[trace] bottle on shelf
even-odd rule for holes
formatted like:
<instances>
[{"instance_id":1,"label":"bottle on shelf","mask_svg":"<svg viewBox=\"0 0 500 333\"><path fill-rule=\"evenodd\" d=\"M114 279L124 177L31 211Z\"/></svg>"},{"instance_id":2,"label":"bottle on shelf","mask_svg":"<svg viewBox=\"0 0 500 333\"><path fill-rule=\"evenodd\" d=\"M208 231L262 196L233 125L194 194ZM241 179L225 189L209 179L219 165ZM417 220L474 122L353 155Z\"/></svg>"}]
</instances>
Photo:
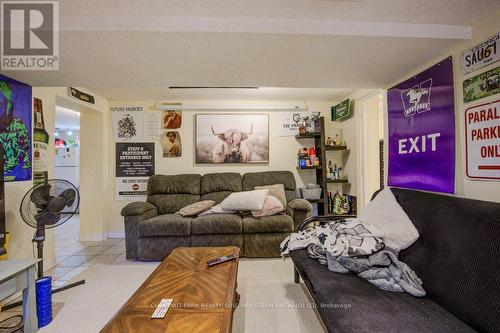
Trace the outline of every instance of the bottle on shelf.
<instances>
[{"instance_id":1,"label":"bottle on shelf","mask_svg":"<svg viewBox=\"0 0 500 333\"><path fill-rule=\"evenodd\" d=\"M306 168L307 165L303 149L299 149L298 156L298 166L301 168Z\"/></svg>"},{"instance_id":2,"label":"bottle on shelf","mask_svg":"<svg viewBox=\"0 0 500 333\"><path fill-rule=\"evenodd\" d=\"M335 144L337 146L341 146L342 144L342 140L340 136L341 135L336 134L335 137L334 145Z\"/></svg>"},{"instance_id":3,"label":"bottle on shelf","mask_svg":"<svg viewBox=\"0 0 500 333\"><path fill-rule=\"evenodd\" d=\"M333 178L334 180L338 180L339 178L339 173L338 168L336 164L334 164L333 173Z\"/></svg>"},{"instance_id":4,"label":"bottle on shelf","mask_svg":"<svg viewBox=\"0 0 500 333\"><path fill-rule=\"evenodd\" d=\"M329 161L328 163L328 167L327 178L329 179L333 179L333 170L332 161Z\"/></svg>"},{"instance_id":5,"label":"bottle on shelf","mask_svg":"<svg viewBox=\"0 0 500 333\"><path fill-rule=\"evenodd\" d=\"M332 193L330 192L328 192L328 212L330 215L333 211L333 202Z\"/></svg>"},{"instance_id":6,"label":"bottle on shelf","mask_svg":"<svg viewBox=\"0 0 500 333\"><path fill-rule=\"evenodd\" d=\"M331 137L329 136L327 139L326 144L327 146L331 146L333 145L333 141Z\"/></svg>"},{"instance_id":7,"label":"bottle on shelf","mask_svg":"<svg viewBox=\"0 0 500 333\"><path fill-rule=\"evenodd\" d=\"M339 172L338 170L339 178L340 179L342 180L346 178L345 177L344 171L342 167L339 167Z\"/></svg>"},{"instance_id":8,"label":"bottle on shelf","mask_svg":"<svg viewBox=\"0 0 500 333\"><path fill-rule=\"evenodd\" d=\"M316 162L315 163L316 159L316 154L314 146L313 148L312 146L309 150L309 155L310 165L313 166L314 166Z\"/></svg>"}]
</instances>

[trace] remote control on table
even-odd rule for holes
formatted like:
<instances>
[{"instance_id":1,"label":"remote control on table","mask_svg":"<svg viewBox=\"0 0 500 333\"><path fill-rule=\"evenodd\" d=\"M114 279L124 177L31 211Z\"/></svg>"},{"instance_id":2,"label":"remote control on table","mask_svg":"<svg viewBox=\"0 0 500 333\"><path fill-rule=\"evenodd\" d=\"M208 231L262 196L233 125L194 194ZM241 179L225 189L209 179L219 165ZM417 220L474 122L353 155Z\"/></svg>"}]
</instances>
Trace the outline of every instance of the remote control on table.
<instances>
[{"instance_id":1,"label":"remote control on table","mask_svg":"<svg viewBox=\"0 0 500 333\"><path fill-rule=\"evenodd\" d=\"M153 319L160 319L165 317L166 313L168 310L173 301L173 299L162 299L158 305L157 306L154 312L151 317Z\"/></svg>"},{"instance_id":2,"label":"remote control on table","mask_svg":"<svg viewBox=\"0 0 500 333\"><path fill-rule=\"evenodd\" d=\"M224 256L214 259L208 260L207 262L208 266L213 266L227 261L236 259L238 257L235 255L227 255L229 256Z\"/></svg>"}]
</instances>

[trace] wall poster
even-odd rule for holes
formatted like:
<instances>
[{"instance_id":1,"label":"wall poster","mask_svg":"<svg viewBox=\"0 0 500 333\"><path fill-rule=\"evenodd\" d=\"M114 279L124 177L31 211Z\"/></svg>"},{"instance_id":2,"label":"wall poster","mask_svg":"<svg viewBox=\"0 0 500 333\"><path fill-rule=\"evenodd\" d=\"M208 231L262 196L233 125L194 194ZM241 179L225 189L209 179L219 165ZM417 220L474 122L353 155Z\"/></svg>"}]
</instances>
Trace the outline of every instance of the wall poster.
<instances>
[{"instance_id":1,"label":"wall poster","mask_svg":"<svg viewBox=\"0 0 500 333\"><path fill-rule=\"evenodd\" d=\"M466 173L469 178L473 179L500 180L500 99L494 102L483 104L471 107L465 111L466 155Z\"/></svg>"},{"instance_id":2,"label":"wall poster","mask_svg":"<svg viewBox=\"0 0 500 333\"><path fill-rule=\"evenodd\" d=\"M115 196L116 200L136 200L145 199L147 191L147 184L149 177L155 174L155 151L153 142L145 143L116 143L116 175Z\"/></svg>"},{"instance_id":3,"label":"wall poster","mask_svg":"<svg viewBox=\"0 0 500 333\"><path fill-rule=\"evenodd\" d=\"M470 102L486 97L496 94L500 93L500 66L475 76L469 79L463 81L463 89L464 103Z\"/></svg>"},{"instance_id":4,"label":"wall poster","mask_svg":"<svg viewBox=\"0 0 500 333\"><path fill-rule=\"evenodd\" d=\"M48 178L48 170L47 163L49 158L48 153L50 136L47 130L46 132L43 111L42 100L34 97L33 102L34 119L33 127L34 125L33 135L33 184L36 185L47 182Z\"/></svg>"},{"instance_id":5,"label":"wall poster","mask_svg":"<svg viewBox=\"0 0 500 333\"><path fill-rule=\"evenodd\" d=\"M452 60L450 57L388 90L388 119L389 157L388 180L389 186L424 190L448 193L454 193L455 173L455 121Z\"/></svg>"},{"instance_id":6,"label":"wall poster","mask_svg":"<svg viewBox=\"0 0 500 333\"><path fill-rule=\"evenodd\" d=\"M113 129L115 142L134 142L143 140L143 126L144 106L111 106Z\"/></svg>"},{"instance_id":7,"label":"wall poster","mask_svg":"<svg viewBox=\"0 0 500 333\"><path fill-rule=\"evenodd\" d=\"M277 112L279 124L279 137L291 136L296 136L299 132L299 128L301 123L303 123L302 117L310 114L306 111L291 111L287 112Z\"/></svg>"},{"instance_id":8,"label":"wall poster","mask_svg":"<svg viewBox=\"0 0 500 333\"><path fill-rule=\"evenodd\" d=\"M4 181L23 181L32 179L32 87L2 75L0 75L0 143L4 148Z\"/></svg>"}]
</instances>

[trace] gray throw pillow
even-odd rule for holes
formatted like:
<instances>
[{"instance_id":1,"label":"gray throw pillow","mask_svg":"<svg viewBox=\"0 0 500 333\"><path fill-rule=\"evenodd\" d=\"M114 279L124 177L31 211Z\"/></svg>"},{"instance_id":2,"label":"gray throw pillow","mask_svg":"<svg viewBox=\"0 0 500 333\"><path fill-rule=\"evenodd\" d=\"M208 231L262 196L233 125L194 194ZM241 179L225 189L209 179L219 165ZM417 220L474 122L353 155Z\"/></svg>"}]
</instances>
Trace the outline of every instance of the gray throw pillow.
<instances>
[{"instance_id":1,"label":"gray throw pillow","mask_svg":"<svg viewBox=\"0 0 500 333\"><path fill-rule=\"evenodd\" d=\"M179 214L183 216L195 216L210 209L211 207L215 205L215 201L211 200L206 200L198 202L197 202L190 205L184 207L177 212L177 214Z\"/></svg>"}]
</instances>

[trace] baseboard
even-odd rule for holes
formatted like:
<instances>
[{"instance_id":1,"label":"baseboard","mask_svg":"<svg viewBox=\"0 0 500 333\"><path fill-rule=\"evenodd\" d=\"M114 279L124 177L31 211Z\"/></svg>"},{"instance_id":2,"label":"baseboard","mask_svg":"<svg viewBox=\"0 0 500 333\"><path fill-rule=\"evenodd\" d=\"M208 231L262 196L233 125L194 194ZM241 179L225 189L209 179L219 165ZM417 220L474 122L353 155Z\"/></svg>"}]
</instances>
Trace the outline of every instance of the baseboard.
<instances>
[{"instance_id":1,"label":"baseboard","mask_svg":"<svg viewBox=\"0 0 500 333\"><path fill-rule=\"evenodd\" d=\"M107 237L110 238L114 239L119 238L125 238L125 234L124 231L110 231L107 233Z\"/></svg>"},{"instance_id":2,"label":"baseboard","mask_svg":"<svg viewBox=\"0 0 500 333\"><path fill-rule=\"evenodd\" d=\"M98 234L82 236L79 237L79 241L102 241L106 239L107 239L107 237L105 233L100 233Z\"/></svg>"}]
</instances>

